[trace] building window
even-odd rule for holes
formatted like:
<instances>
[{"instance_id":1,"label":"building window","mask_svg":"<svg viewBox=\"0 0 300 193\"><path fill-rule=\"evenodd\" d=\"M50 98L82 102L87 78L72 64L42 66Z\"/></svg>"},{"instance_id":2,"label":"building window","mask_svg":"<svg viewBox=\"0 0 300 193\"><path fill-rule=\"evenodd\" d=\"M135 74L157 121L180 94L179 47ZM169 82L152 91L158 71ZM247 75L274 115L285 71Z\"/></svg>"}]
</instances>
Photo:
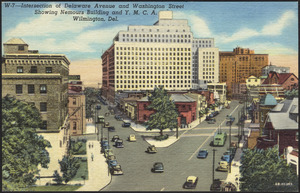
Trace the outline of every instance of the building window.
<instances>
[{"instance_id":1,"label":"building window","mask_svg":"<svg viewBox=\"0 0 300 193\"><path fill-rule=\"evenodd\" d=\"M52 73L52 67L46 67L46 73Z\"/></svg>"},{"instance_id":2,"label":"building window","mask_svg":"<svg viewBox=\"0 0 300 193\"><path fill-rule=\"evenodd\" d=\"M73 98L73 105L76 105L76 98Z\"/></svg>"},{"instance_id":3,"label":"building window","mask_svg":"<svg viewBox=\"0 0 300 193\"><path fill-rule=\"evenodd\" d=\"M18 50L20 51L24 51L25 49L23 45L21 46L22 45L18 46Z\"/></svg>"},{"instance_id":4,"label":"building window","mask_svg":"<svg viewBox=\"0 0 300 193\"><path fill-rule=\"evenodd\" d=\"M22 94L22 85L16 85L16 94Z\"/></svg>"},{"instance_id":5,"label":"building window","mask_svg":"<svg viewBox=\"0 0 300 193\"><path fill-rule=\"evenodd\" d=\"M73 122L73 130L76 130L77 128L77 123L75 122Z\"/></svg>"},{"instance_id":6,"label":"building window","mask_svg":"<svg viewBox=\"0 0 300 193\"><path fill-rule=\"evenodd\" d=\"M23 67L17 67L17 73L23 73Z\"/></svg>"},{"instance_id":7,"label":"building window","mask_svg":"<svg viewBox=\"0 0 300 193\"><path fill-rule=\"evenodd\" d=\"M40 85L40 93L47 93L47 89L46 85Z\"/></svg>"},{"instance_id":8,"label":"building window","mask_svg":"<svg viewBox=\"0 0 300 193\"><path fill-rule=\"evenodd\" d=\"M47 130L47 121L45 120L43 120L41 126L41 128L39 129L46 130Z\"/></svg>"},{"instance_id":9,"label":"building window","mask_svg":"<svg viewBox=\"0 0 300 193\"><path fill-rule=\"evenodd\" d=\"M47 103L45 102L41 102L40 105L40 112L47 112Z\"/></svg>"},{"instance_id":10,"label":"building window","mask_svg":"<svg viewBox=\"0 0 300 193\"><path fill-rule=\"evenodd\" d=\"M37 73L37 66L32 66L30 72L31 73Z\"/></svg>"},{"instance_id":11,"label":"building window","mask_svg":"<svg viewBox=\"0 0 300 193\"><path fill-rule=\"evenodd\" d=\"M34 85L28 85L28 94L34 94Z\"/></svg>"}]
</instances>

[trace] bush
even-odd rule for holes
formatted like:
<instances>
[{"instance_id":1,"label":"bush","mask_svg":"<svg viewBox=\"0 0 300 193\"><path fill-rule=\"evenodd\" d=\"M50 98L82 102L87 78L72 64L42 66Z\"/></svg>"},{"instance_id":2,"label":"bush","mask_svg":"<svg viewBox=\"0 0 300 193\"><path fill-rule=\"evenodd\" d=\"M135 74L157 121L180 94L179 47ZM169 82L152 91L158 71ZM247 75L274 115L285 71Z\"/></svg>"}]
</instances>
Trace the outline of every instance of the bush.
<instances>
[{"instance_id":1,"label":"bush","mask_svg":"<svg viewBox=\"0 0 300 193\"><path fill-rule=\"evenodd\" d=\"M87 157L81 157L81 161L83 162L87 162Z\"/></svg>"},{"instance_id":2,"label":"bush","mask_svg":"<svg viewBox=\"0 0 300 193\"><path fill-rule=\"evenodd\" d=\"M168 139L168 134L164 135L160 136L162 135L159 136L155 136L154 138L155 140L159 140L159 141Z\"/></svg>"}]
</instances>

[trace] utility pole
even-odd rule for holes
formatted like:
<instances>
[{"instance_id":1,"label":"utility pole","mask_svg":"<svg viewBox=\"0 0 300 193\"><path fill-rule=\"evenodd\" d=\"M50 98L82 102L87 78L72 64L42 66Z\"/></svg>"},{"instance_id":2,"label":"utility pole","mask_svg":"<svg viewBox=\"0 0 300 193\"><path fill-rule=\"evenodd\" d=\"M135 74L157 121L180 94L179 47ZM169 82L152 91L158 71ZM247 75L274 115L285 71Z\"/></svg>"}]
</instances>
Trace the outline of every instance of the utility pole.
<instances>
[{"instance_id":1,"label":"utility pole","mask_svg":"<svg viewBox=\"0 0 300 193\"><path fill-rule=\"evenodd\" d=\"M212 185L214 182L214 171L215 157L215 153L216 149L213 149L213 161L212 174Z\"/></svg>"},{"instance_id":2,"label":"utility pole","mask_svg":"<svg viewBox=\"0 0 300 193\"><path fill-rule=\"evenodd\" d=\"M176 128L176 139L178 139L178 125Z\"/></svg>"}]
</instances>

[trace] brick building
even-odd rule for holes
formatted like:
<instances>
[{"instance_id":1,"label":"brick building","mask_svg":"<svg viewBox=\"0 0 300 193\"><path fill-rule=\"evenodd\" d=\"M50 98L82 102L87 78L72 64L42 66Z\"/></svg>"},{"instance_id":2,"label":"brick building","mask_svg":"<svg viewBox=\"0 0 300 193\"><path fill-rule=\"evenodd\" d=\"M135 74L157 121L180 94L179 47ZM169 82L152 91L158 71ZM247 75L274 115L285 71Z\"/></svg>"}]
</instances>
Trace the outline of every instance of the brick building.
<instances>
[{"instance_id":1,"label":"brick building","mask_svg":"<svg viewBox=\"0 0 300 193\"><path fill-rule=\"evenodd\" d=\"M197 102L192 98L185 95L177 94L171 94L170 99L173 100L176 106L177 110L179 114L178 119L178 126L182 127L186 126L197 119L196 112L197 106ZM150 102L147 97L145 97L137 101L137 121L141 123L148 121L151 114L155 113L155 111L147 108L150 104Z\"/></svg>"},{"instance_id":2,"label":"brick building","mask_svg":"<svg viewBox=\"0 0 300 193\"><path fill-rule=\"evenodd\" d=\"M86 120L85 105L86 101L82 85L82 81L77 81L73 80L69 82L68 95L68 99L69 117L70 131L70 135L81 135L85 133L86 133Z\"/></svg>"},{"instance_id":3,"label":"brick building","mask_svg":"<svg viewBox=\"0 0 300 193\"><path fill-rule=\"evenodd\" d=\"M272 71L270 72L269 72L268 76L264 81L262 84L267 84L271 85L273 84L277 84L282 86L284 90L291 90L295 88L298 88L298 78L292 73L279 73Z\"/></svg>"},{"instance_id":4,"label":"brick building","mask_svg":"<svg viewBox=\"0 0 300 193\"><path fill-rule=\"evenodd\" d=\"M4 45L4 53L2 67L2 97L8 95L16 97L16 99L28 102L34 104L40 112L43 122L40 132L51 131L59 131L60 128L65 126L66 119L68 111L67 103L68 99L68 79L70 62L65 55L57 54L41 54L36 50L28 50L29 45L19 38L12 38L2 45Z\"/></svg>"},{"instance_id":5,"label":"brick building","mask_svg":"<svg viewBox=\"0 0 300 193\"><path fill-rule=\"evenodd\" d=\"M263 67L267 66L268 62L268 54L255 54L253 49L252 51L248 48L243 48L237 47L231 52L225 51L227 52L220 52L220 58L219 56L220 62L219 68L220 76L220 82L226 82L227 84L228 94L231 98L232 92L232 83L245 83L246 79L252 75L257 77L261 77Z\"/></svg>"}]
</instances>

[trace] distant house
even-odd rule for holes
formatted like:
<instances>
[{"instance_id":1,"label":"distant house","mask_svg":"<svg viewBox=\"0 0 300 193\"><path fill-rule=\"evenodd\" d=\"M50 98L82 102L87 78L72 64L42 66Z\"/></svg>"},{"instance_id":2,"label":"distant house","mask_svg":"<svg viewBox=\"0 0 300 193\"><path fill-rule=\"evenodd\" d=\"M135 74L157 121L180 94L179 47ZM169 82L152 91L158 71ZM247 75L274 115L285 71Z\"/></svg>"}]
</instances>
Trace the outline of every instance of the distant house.
<instances>
[{"instance_id":1,"label":"distant house","mask_svg":"<svg viewBox=\"0 0 300 193\"><path fill-rule=\"evenodd\" d=\"M298 78L292 73L279 73L272 71L270 73L269 71L268 77L264 80L262 84L277 84L282 86L284 90L291 90L296 87L298 86Z\"/></svg>"},{"instance_id":2,"label":"distant house","mask_svg":"<svg viewBox=\"0 0 300 193\"><path fill-rule=\"evenodd\" d=\"M284 100L279 103L268 113L266 121L265 121L263 133L265 136L258 138L256 147L264 149L273 146L277 144L279 145L279 150L280 154L284 153L284 152L288 146L298 149L298 139L299 117L298 102L298 98L294 97L293 100Z\"/></svg>"},{"instance_id":3,"label":"distant house","mask_svg":"<svg viewBox=\"0 0 300 193\"><path fill-rule=\"evenodd\" d=\"M197 105L197 101L190 97L182 94L171 94L169 99L173 100L176 106L177 110L179 114L178 119L178 126L184 127L197 119L196 112ZM155 111L147 108L151 103L148 99L148 96L145 97L137 101L137 120L140 124L141 123L148 121L151 114L155 113Z\"/></svg>"}]
</instances>

